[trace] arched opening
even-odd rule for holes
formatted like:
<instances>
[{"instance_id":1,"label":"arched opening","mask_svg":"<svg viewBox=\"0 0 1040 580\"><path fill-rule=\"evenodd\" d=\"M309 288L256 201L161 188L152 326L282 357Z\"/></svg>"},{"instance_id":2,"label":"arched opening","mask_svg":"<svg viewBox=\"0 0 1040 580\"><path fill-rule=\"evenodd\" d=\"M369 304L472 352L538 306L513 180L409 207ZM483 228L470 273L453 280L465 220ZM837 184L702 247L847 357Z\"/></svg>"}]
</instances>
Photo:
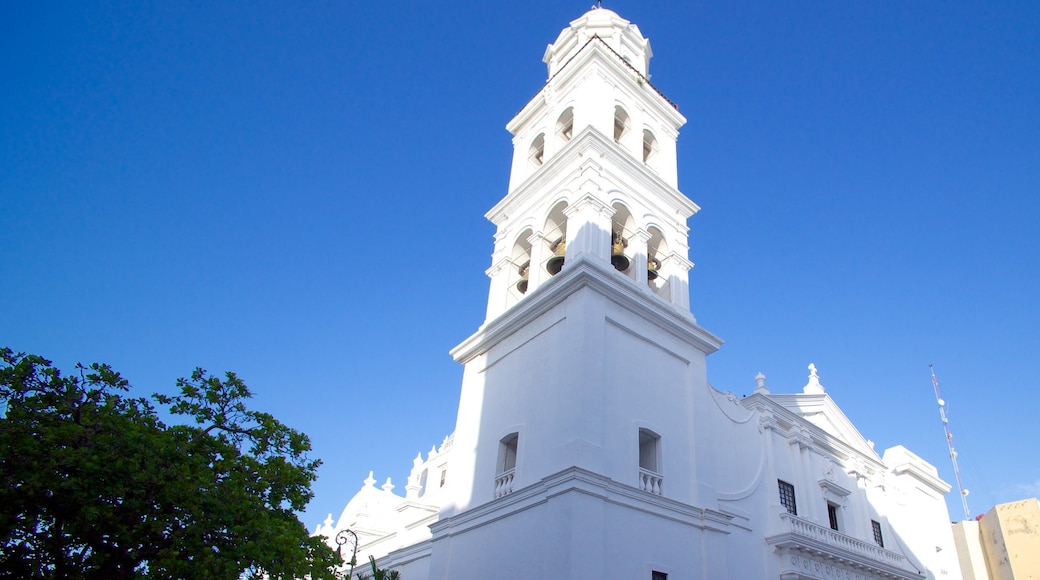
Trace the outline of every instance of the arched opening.
<instances>
[{"instance_id":1,"label":"arched opening","mask_svg":"<svg viewBox=\"0 0 1040 580\"><path fill-rule=\"evenodd\" d=\"M543 164L545 151L545 138L544 133L538 135L533 141L530 148L528 160L532 169L539 167Z\"/></svg>"},{"instance_id":2,"label":"arched opening","mask_svg":"<svg viewBox=\"0 0 1040 580\"><path fill-rule=\"evenodd\" d=\"M574 121L573 108L568 107L560 116L556 125L556 133L558 140L561 145L570 141L573 136L573 125Z\"/></svg>"},{"instance_id":3,"label":"arched opening","mask_svg":"<svg viewBox=\"0 0 1040 580\"><path fill-rule=\"evenodd\" d=\"M630 123L630 118L626 111L620 106L615 106L614 115L614 120L613 137L615 141L620 144L622 140L628 132Z\"/></svg>"},{"instance_id":4,"label":"arched opening","mask_svg":"<svg viewBox=\"0 0 1040 580\"><path fill-rule=\"evenodd\" d=\"M634 228L634 221L630 212L627 207L620 203L613 204L614 213L612 218L611 235L611 263L618 271L629 272L631 263L629 244Z\"/></svg>"},{"instance_id":5,"label":"arched opening","mask_svg":"<svg viewBox=\"0 0 1040 580\"><path fill-rule=\"evenodd\" d=\"M515 240L510 257L511 268L509 280L510 292L515 294L516 298L522 297L527 291L530 271L531 249L529 239L533 231L529 228L523 231Z\"/></svg>"},{"instance_id":6,"label":"arched opening","mask_svg":"<svg viewBox=\"0 0 1040 580\"><path fill-rule=\"evenodd\" d=\"M427 485L428 473L428 469L424 469L420 477L419 484L420 489L419 493L419 497L423 497L427 491L426 487Z\"/></svg>"},{"instance_id":7,"label":"arched opening","mask_svg":"<svg viewBox=\"0 0 1040 580\"><path fill-rule=\"evenodd\" d=\"M668 253L668 248L667 243L661 231L655 227L651 227L647 229L650 234L647 246L647 265L648 283L658 295L667 298L667 278L661 275L662 262Z\"/></svg>"},{"instance_id":8,"label":"arched opening","mask_svg":"<svg viewBox=\"0 0 1040 580\"><path fill-rule=\"evenodd\" d=\"M549 274L554 276L562 270L565 261L566 249L566 216L564 212L567 206L567 202L560 202L549 212L544 230L546 241L549 245L549 257L545 263L545 267Z\"/></svg>"},{"instance_id":9,"label":"arched opening","mask_svg":"<svg viewBox=\"0 0 1040 580\"><path fill-rule=\"evenodd\" d=\"M657 153L658 147L657 141L653 134L648 130L643 130L643 136L642 159L645 164L650 164L652 159L654 159Z\"/></svg>"}]
</instances>

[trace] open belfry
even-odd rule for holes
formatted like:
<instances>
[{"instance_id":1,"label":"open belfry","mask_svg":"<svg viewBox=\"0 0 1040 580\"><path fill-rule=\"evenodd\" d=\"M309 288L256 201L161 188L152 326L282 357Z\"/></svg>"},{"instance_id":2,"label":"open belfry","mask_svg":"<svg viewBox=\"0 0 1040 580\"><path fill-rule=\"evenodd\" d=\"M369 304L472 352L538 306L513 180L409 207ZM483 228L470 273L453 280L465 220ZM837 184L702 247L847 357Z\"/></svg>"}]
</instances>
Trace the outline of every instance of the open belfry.
<instances>
[{"instance_id":1,"label":"open belfry","mask_svg":"<svg viewBox=\"0 0 1040 580\"><path fill-rule=\"evenodd\" d=\"M708 385L706 359L723 341L697 323L689 305L688 219L700 209L678 189L676 141L686 118L650 81L651 46L636 26L608 9L594 8L570 23L544 53L549 80L507 125L515 145L507 193L485 216L496 226L485 322L451 353L464 369L456 428L442 444L415 458L402 496L368 476L338 519L328 518L316 531L331 541L347 528L358 536L359 562L371 555L406 579L523 578L686 580L751 579L904 579L961 577L944 496L950 489L932 466L900 445L878 454L829 397L815 366L808 364L806 384L788 394L773 393L760 374L753 394L742 398Z\"/></svg>"}]
</instances>

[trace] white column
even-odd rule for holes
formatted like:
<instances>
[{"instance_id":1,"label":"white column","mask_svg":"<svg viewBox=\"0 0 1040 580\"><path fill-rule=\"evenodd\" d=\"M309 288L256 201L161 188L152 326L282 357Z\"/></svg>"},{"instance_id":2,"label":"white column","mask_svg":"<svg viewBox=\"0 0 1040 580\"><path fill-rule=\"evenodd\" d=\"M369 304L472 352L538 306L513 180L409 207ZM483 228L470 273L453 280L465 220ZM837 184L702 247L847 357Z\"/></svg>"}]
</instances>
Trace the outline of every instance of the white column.
<instances>
[{"instance_id":1,"label":"white column","mask_svg":"<svg viewBox=\"0 0 1040 580\"><path fill-rule=\"evenodd\" d=\"M646 230L639 228L630 237L630 245L634 247L634 255L635 279L639 287L644 290L649 291L647 266L648 262L648 242L651 236Z\"/></svg>"},{"instance_id":2,"label":"white column","mask_svg":"<svg viewBox=\"0 0 1040 580\"><path fill-rule=\"evenodd\" d=\"M567 263L580 255L584 254L609 263L611 246L611 219L615 210L590 193L586 193L564 210L567 220L567 240L565 269Z\"/></svg>"},{"instance_id":3,"label":"white column","mask_svg":"<svg viewBox=\"0 0 1040 580\"><path fill-rule=\"evenodd\" d=\"M511 266L511 262L507 259L503 258L494 264L486 272L490 279L490 285L489 296L486 315L486 320L490 320L502 312L506 308L507 286L509 277L507 270Z\"/></svg>"},{"instance_id":4,"label":"white column","mask_svg":"<svg viewBox=\"0 0 1040 580\"><path fill-rule=\"evenodd\" d=\"M544 266L544 262L548 259L549 251L549 243L542 232L534 232L527 240L531 248L530 255L531 265L529 269L528 289L528 293L534 291L549 275Z\"/></svg>"}]
</instances>

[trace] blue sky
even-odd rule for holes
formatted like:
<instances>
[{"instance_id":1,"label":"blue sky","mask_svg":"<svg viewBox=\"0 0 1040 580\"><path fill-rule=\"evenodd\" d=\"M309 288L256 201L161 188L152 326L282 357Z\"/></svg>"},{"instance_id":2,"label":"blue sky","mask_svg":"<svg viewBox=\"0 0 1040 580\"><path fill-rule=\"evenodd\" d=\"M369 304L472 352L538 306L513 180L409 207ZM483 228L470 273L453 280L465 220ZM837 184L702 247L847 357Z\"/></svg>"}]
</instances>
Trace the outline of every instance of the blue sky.
<instances>
[{"instance_id":1,"label":"blue sky","mask_svg":"<svg viewBox=\"0 0 1040 580\"><path fill-rule=\"evenodd\" d=\"M0 344L50 357L61 367L107 361L131 380L139 394L167 391L194 367L237 371L257 394L253 405L310 434L323 466L304 520L309 528L344 506L370 470L402 487L413 458L453 430L462 369L446 354L483 321L493 229L481 216L505 194L512 146L504 126L544 83L543 50L590 2L526 2L157 3L6 3L0 16ZM691 304L700 323L727 341L709 360L709 378L717 388L747 395L759 370L775 392L798 392L813 361L830 395L879 450L903 443L954 482L928 372L930 362L941 380L972 512L1040 493L1036 416L1040 403L1034 375L1039 347L1037 216L1040 207L1040 4L1025 2L617 2L605 5L637 24L653 44L652 81L689 119L679 138L679 187L704 209L691 219ZM963 516L954 491L949 502L953 519Z\"/></svg>"}]
</instances>

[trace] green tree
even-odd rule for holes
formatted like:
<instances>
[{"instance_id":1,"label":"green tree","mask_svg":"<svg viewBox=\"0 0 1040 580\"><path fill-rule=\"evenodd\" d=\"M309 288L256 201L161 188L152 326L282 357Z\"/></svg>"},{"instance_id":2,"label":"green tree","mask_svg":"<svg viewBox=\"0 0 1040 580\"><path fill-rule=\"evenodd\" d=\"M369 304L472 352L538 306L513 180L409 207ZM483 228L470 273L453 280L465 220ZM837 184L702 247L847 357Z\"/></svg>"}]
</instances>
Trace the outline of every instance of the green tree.
<instances>
[{"instance_id":1,"label":"green tree","mask_svg":"<svg viewBox=\"0 0 1040 580\"><path fill-rule=\"evenodd\" d=\"M153 395L153 400L186 424L163 424L151 399L129 397L129 383L107 365L78 366L79 376L63 376L48 360L3 348L0 357L0 577L34 578L297 578L335 578L340 559L320 538L311 537L294 513L308 503L319 461L308 458L309 439L265 413L249 410L244 403L251 395L246 385L231 372L222 379L197 368L188 379L179 379L177 396Z\"/></svg>"}]
</instances>

